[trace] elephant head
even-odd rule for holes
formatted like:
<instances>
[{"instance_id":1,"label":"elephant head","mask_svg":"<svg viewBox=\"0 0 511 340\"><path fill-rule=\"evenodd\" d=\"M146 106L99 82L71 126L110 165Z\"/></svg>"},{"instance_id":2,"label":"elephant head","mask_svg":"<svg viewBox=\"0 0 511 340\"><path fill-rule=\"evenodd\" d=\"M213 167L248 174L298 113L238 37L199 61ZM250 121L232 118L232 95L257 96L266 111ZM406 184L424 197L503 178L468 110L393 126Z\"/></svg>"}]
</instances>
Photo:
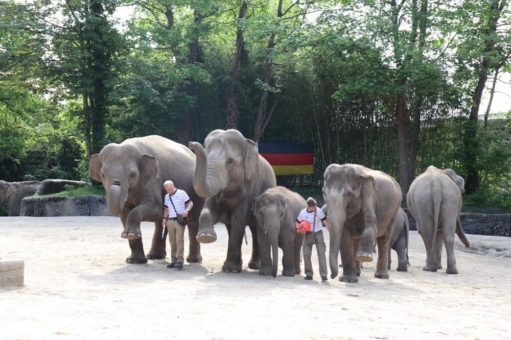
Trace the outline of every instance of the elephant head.
<instances>
[{"instance_id":1,"label":"elephant head","mask_svg":"<svg viewBox=\"0 0 511 340\"><path fill-rule=\"evenodd\" d=\"M362 210L368 210L364 212L374 219L374 212L371 207L371 203L374 199L374 178L370 175L364 172L361 167L350 164L339 165L337 164L331 164L326 169L324 175L324 184L322 189L325 202L328 208L328 219L330 226L330 248L329 261L333 278L338 274L338 256L340 248L342 231L346 220L352 218Z\"/></svg>"},{"instance_id":2,"label":"elephant head","mask_svg":"<svg viewBox=\"0 0 511 340\"><path fill-rule=\"evenodd\" d=\"M276 278L278 267L278 243L281 226L287 209L287 205L285 202L285 198L279 195L268 196L263 194L254 201L253 210L259 230L264 232L269 238L272 250L272 276Z\"/></svg>"},{"instance_id":3,"label":"elephant head","mask_svg":"<svg viewBox=\"0 0 511 340\"><path fill-rule=\"evenodd\" d=\"M456 172L452 169L449 168L442 170L442 172L455 182L459 189L462 195L465 191L464 186L465 183L464 178L456 174Z\"/></svg>"},{"instance_id":4,"label":"elephant head","mask_svg":"<svg viewBox=\"0 0 511 340\"><path fill-rule=\"evenodd\" d=\"M252 179L257 171L258 165L258 154L256 145L254 141L247 139L237 130L232 129L230 130L214 130L205 139L204 148L200 143L194 142L190 142L188 147L195 152L197 161L193 184L195 190L199 196L206 198L214 196L221 192L239 192L244 190L244 184Z\"/></svg>"},{"instance_id":5,"label":"elephant head","mask_svg":"<svg viewBox=\"0 0 511 340\"><path fill-rule=\"evenodd\" d=\"M112 214L118 215L128 202L133 205L137 204L135 196L131 194L139 191L148 183L156 179L159 173L157 160L154 156L141 153L135 146L127 144L118 144L112 143L107 145L97 154L92 154L89 165L89 174L91 178L103 184L107 195L107 200L109 209Z\"/></svg>"}]
</instances>

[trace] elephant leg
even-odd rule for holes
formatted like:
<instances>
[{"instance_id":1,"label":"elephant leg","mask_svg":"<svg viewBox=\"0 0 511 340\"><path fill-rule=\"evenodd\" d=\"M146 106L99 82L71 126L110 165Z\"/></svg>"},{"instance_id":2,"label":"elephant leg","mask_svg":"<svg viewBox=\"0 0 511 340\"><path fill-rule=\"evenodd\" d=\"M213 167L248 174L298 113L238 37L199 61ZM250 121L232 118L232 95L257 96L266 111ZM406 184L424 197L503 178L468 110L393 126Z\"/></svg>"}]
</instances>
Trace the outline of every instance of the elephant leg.
<instances>
[{"instance_id":1,"label":"elephant leg","mask_svg":"<svg viewBox=\"0 0 511 340\"><path fill-rule=\"evenodd\" d=\"M449 228L444 228L443 236L447 255L447 265L446 274L458 274L454 252L454 233L456 225L456 220L452 220L454 221L449 221L450 225Z\"/></svg>"},{"instance_id":2,"label":"elephant leg","mask_svg":"<svg viewBox=\"0 0 511 340\"><path fill-rule=\"evenodd\" d=\"M348 228L344 227L342 231L340 251L341 251L341 257L343 268L343 274L339 280L343 282L351 282L353 283L358 282L355 266L354 254L353 249L354 251L353 237L351 232Z\"/></svg>"},{"instance_id":3,"label":"elephant leg","mask_svg":"<svg viewBox=\"0 0 511 340\"><path fill-rule=\"evenodd\" d=\"M197 217L192 216L189 220L187 225L189 237L189 251L187 256L186 261L190 263L201 263L202 261L201 251L200 244L197 239L197 236L199 228L199 223Z\"/></svg>"},{"instance_id":4,"label":"elephant leg","mask_svg":"<svg viewBox=\"0 0 511 340\"><path fill-rule=\"evenodd\" d=\"M261 228L258 228L257 237L259 250L260 260L259 275L270 275L272 272L272 260L270 255L271 249L270 241L269 239L269 235L264 233Z\"/></svg>"},{"instance_id":5,"label":"elephant leg","mask_svg":"<svg viewBox=\"0 0 511 340\"><path fill-rule=\"evenodd\" d=\"M443 233L442 231L438 231L436 237L435 243L436 253L436 259L437 269L442 269L442 264L441 260L443 247L442 248L443 240L444 240Z\"/></svg>"},{"instance_id":6,"label":"elephant leg","mask_svg":"<svg viewBox=\"0 0 511 340\"><path fill-rule=\"evenodd\" d=\"M399 238L394 246L395 251L396 250L398 257L398 264L397 271L407 271L408 265L407 250L406 239L403 234L403 236ZM390 265L390 256L389 258L389 267ZM390 251L389 249L389 253L390 255Z\"/></svg>"},{"instance_id":7,"label":"elephant leg","mask_svg":"<svg viewBox=\"0 0 511 340\"><path fill-rule=\"evenodd\" d=\"M241 248L245 230L246 226L245 220L242 218L242 214L235 214L231 219L229 238L228 243L227 258L222 268L223 272L239 273L242 269L242 263ZM239 209L239 211L243 209Z\"/></svg>"},{"instance_id":8,"label":"elephant leg","mask_svg":"<svg viewBox=\"0 0 511 340\"><path fill-rule=\"evenodd\" d=\"M374 249L374 245L376 240L376 225L370 224L372 225L366 225L364 230L360 237L360 244L358 249L356 253L356 259L361 262L369 262L373 261L373 256L372 254Z\"/></svg>"},{"instance_id":9,"label":"elephant leg","mask_svg":"<svg viewBox=\"0 0 511 340\"><path fill-rule=\"evenodd\" d=\"M130 240L129 241L128 240L131 251L131 255L126 259L126 263L133 264L142 264L147 263L147 259L146 259L143 247L142 238L140 237L141 238Z\"/></svg>"},{"instance_id":10,"label":"elephant leg","mask_svg":"<svg viewBox=\"0 0 511 340\"><path fill-rule=\"evenodd\" d=\"M359 275L360 277L361 271L362 262L356 260L356 257L354 257L355 270L358 278ZM358 238L354 238L353 241L353 255L355 255L357 253L359 244L359 240Z\"/></svg>"},{"instance_id":11,"label":"elephant leg","mask_svg":"<svg viewBox=\"0 0 511 340\"><path fill-rule=\"evenodd\" d=\"M423 239L425 245L427 257L426 260L426 265L422 270L429 271L433 271L433 272L437 271L436 254L434 247L435 240L433 234L433 226L429 227L431 228L421 226L420 233ZM419 231L419 224L418 229Z\"/></svg>"},{"instance_id":12,"label":"elephant leg","mask_svg":"<svg viewBox=\"0 0 511 340\"><path fill-rule=\"evenodd\" d=\"M383 236L377 238L378 250L378 257L376 270L375 277L388 280L389 276L387 268L389 260L389 254L390 246L389 248L390 236L388 230Z\"/></svg>"},{"instance_id":13,"label":"elephant leg","mask_svg":"<svg viewBox=\"0 0 511 340\"><path fill-rule=\"evenodd\" d=\"M393 249L389 244L388 251L388 261L387 270L390 270L391 268L391 250Z\"/></svg>"},{"instance_id":14,"label":"elephant leg","mask_svg":"<svg viewBox=\"0 0 511 340\"><path fill-rule=\"evenodd\" d=\"M162 234L164 230L161 222L155 222L155 227L152 242L151 249L147 255L147 259L164 259L166 256L166 241Z\"/></svg>"},{"instance_id":15,"label":"elephant leg","mask_svg":"<svg viewBox=\"0 0 511 340\"><path fill-rule=\"evenodd\" d=\"M255 225L249 225L250 228L252 236L252 255L250 260L248 264L248 268L256 270L259 269L260 265L260 258L257 235L258 233L257 229Z\"/></svg>"},{"instance_id":16,"label":"elephant leg","mask_svg":"<svg viewBox=\"0 0 511 340\"><path fill-rule=\"evenodd\" d=\"M161 210L149 205L145 204L141 204L131 209L127 215L125 225L125 231L121 236L130 240L141 238L141 233L140 224L143 219L152 220L158 220L161 216Z\"/></svg>"},{"instance_id":17,"label":"elephant leg","mask_svg":"<svg viewBox=\"0 0 511 340\"><path fill-rule=\"evenodd\" d=\"M282 271L282 275L292 277L295 275L294 260L294 239L289 237L283 237L282 244L283 255L282 260L283 269Z\"/></svg>"},{"instance_id":18,"label":"elephant leg","mask_svg":"<svg viewBox=\"0 0 511 340\"><path fill-rule=\"evenodd\" d=\"M298 276L301 272L301 251L303 240L303 234L295 233L294 234L293 254L294 268L294 273Z\"/></svg>"},{"instance_id":19,"label":"elephant leg","mask_svg":"<svg viewBox=\"0 0 511 340\"><path fill-rule=\"evenodd\" d=\"M198 242L203 243L211 243L216 241L217 237L216 233L214 229L214 224L220 220L220 211L216 204L214 198L211 198L206 201L206 207L202 211L199 218L199 225L197 234L196 238Z\"/></svg>"}]
</instances>

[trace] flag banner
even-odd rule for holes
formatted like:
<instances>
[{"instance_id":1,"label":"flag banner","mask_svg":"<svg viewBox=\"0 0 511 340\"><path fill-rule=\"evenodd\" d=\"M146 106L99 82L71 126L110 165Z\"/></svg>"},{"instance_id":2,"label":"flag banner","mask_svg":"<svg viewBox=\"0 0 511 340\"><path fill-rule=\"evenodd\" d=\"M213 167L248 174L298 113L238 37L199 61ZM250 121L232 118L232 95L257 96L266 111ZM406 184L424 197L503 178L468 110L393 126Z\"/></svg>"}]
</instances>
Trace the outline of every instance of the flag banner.
<instances>
[{"instance_id":1,"label":"flag banner","mask_svg":"<svg viewBox=\"0 0 511 340\"><path fill-rule=\"evenodd\" d=\"M257 144L260 155L266 159L273 168L276 175L300 175L302 174L309 175L313 173L313 160L312 145L261 142Z\"/></svg>"}]
</instances>

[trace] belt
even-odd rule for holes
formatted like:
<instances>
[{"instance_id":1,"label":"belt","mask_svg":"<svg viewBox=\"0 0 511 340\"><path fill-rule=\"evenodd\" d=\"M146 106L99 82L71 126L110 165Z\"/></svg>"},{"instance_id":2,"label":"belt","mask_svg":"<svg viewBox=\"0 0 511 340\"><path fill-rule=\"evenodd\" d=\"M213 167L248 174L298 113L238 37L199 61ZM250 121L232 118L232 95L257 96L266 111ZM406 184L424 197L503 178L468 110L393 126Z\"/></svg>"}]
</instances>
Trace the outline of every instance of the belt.
<instances>
[{"instance_id":1,"label":"belt","mask_svg":"<svg viewBox=\"0 0 511 340\"><path fill-rule=\"evenodd\" d=\"M169 216L168 220L177 220L177 217L174 217L170 218Z\"/></svg>"}]
</instances>

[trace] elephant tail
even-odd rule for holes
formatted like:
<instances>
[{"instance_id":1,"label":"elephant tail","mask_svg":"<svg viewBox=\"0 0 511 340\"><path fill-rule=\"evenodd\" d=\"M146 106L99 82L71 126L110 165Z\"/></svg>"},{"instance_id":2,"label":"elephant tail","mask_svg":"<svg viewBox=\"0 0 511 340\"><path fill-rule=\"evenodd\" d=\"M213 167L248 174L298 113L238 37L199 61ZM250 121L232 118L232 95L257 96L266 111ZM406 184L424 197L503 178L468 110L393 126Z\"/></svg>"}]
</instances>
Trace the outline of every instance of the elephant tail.
<instances>
[{"instance_id":1,"label":"elephant tail","mask_svg":"<svg viewBox=\"0 0 511 340\"><path fill-rule=\"evenodd\" d=\"M439 247L442 245L436 245L436 236L438 232L440 212L442 200L442 181L433 180L432 184L432 188L431 196L432 194L433 217L433 233L432 244Z\"/></svg>"},{"instance_id":2,"label":"elephant tail","mask_svg":"<svg viewBox=\"0 0 511 340\"><path fill-rule=\"evenodd\" d=\"M459 215L457 218L456 225L456 233L460 239L461 241L467 248L470 247L468 239L467 239L462 227Z\"/></svg>"}]
</instances>

